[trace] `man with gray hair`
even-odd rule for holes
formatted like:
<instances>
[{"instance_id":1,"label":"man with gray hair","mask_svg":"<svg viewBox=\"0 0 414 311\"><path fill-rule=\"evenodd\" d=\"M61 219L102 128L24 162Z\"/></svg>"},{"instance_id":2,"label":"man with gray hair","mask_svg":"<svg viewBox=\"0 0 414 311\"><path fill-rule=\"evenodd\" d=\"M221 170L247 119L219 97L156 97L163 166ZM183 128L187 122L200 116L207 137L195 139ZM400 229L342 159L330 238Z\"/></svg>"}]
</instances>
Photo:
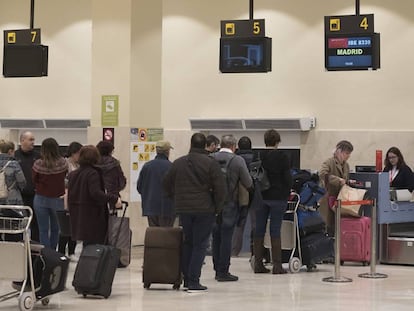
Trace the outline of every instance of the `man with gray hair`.
<instances>
[{"instance_id":1,"label":"man with gray hair","mask_svg":"<svg viewBox=\"0 0 414 311\"><path fill-rule=\"evenodd\" d=\"M33 208L33 202L35 194L35 190L32 178L32 167L35 161L40 158L40 154L34 150L35 138L32 132L28 131L23 131L20 136L20 146L18 150L14 153L15 158L19 163L21 167L25 177L26 181L26 186L21 192L24 206L31 206L33 213L33 218L30 226L31 232L31 239L34 241L39 241L39 233L36 215Z\"/></svg>"},{"instance_id":2,"label":"man with gray hair","mask_svg":"<svg viewBox=\"0 0 414 311\"><path fill-rule=\"evenodd\" d=\"M238 202L239 182L249 191L252 191L252 181L246 163L242 157L234 154L237 142L236 138L232 135L223 135L221 141L221 150L211 155L219 164L226 181L226 189L227 195L222 213L219 215L218 220L213 229L213 263L216 274L215 279L220 282L231 281L237 281L238 277L229 272L232 244L232 237L235 226L239 217L239 206Z\"/></svg>"},{"instance_id":3,"label":"man with gray hair","mask_svg":"<svg viewBox=\"0 0 414 311\"><path fill-rule=\"evenodd\" d=\"M142 215L147 217L149 226L172 227L175 220L175 215L172 201L164 192L162 184L164 177L170 168L172 164L169 160L170 149L174 149L168 141L158 141L156 144L156 158L146 163L141 169L137 183L137 191L141 194L142 204Z\"/></svg>"}]
</instances>

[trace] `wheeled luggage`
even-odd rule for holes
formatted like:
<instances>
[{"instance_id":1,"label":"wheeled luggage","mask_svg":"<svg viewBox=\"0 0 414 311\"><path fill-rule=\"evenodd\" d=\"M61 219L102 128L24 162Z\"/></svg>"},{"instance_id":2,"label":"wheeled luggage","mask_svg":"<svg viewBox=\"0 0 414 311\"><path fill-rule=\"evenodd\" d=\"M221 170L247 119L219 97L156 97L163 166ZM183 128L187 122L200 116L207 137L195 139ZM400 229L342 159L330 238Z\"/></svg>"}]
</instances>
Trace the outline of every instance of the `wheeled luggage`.
<instances>
[{"instance_id":1,"label":"wheeled luggage","mask_svg":"<svg viewBox=\"0 0 414 311\"><path fill-rule=\"evenodd\" d=\"M66 283L69 265L69 259L65 256L50 248L44 247L40 249L40 254L36 254L32 251L32 260L35 291L36 298L39 300L51 295L65 290Z\"/></svg>"},{"instance_id":2,"label":"wheeled luggage","mask_svg":"<svg viewBox=\"0 0 414 311\"><path fill-rule=\"evenodd\" d=\"M306 210L299 208L297 211L299 230L300 236L303 237L312 233L322 232L323 234L326 230L326 224L321 215L319 211L311 210Z\"/></svg>"},{"instance_id":3,"label":"wheeled luggage","mask_svg":"<svg viewBox=\"0 0 414 311\"><path fill-rule=\"evenodd\" d=\"M341 218L340 258L341 262L348 261L358 262L362 262L364 265L369 263L371 254L371 218L363 216L359 218L344 218L346 217Z\"/></svg>"},{"instance_id":4,"label":"wheeled luggage","mask_svg":"<svg viewBox=\"0 0 414 311\"><path fill-rule=\"evenodd\" d=\"M168 284L173 284L173 289L179 289L182 281L181 271L180 267L183 238L182 228L166 227L148 227L145 234L144 249L143 278L144 288L148 289L153 283Z\"/></svg>"},{"instance_id":5,"label":"wheeled luggage","mask_svg":"<svg viewBox=\"0 0 414 311\"><path fill-rule=\"evenodd\" d=\"M334 257L334 242L333 238L329 237L324 233L313 233L301 238L302 260L304 264L309 265L313 265L317 263Z\"/></svg>"},{"instance_id":6,"label":"wheeled luggage","mask_svg":"<svg viewBox=\"0 0 414 311\"><path fill-rule=\"evenodd\" d=\"M91 244L83 248L76 268L72 284L77 292L85 297L88 295L98 295L107 298L110 296L112 288L112 284L119 261L121 252L119 249L109 245Z\"/></svg>"},{"instance_id":7,"label":"wheeled luggage","mask_svg":"<svg viewBox=\"0 0 414 311\"><path fill-rule=\"evenodd\" d=\"M126 210L128 206L128 202L122 201L123 207L122 216L118 217L115 210L113 214L109 216L108 235L108 244L118 248L121 250L121 254L120 258L119 267L126 267L130 264L131 258L132 231L130 229L130 225L129 218L125 216Z\"/></svg>"}]
</instances>

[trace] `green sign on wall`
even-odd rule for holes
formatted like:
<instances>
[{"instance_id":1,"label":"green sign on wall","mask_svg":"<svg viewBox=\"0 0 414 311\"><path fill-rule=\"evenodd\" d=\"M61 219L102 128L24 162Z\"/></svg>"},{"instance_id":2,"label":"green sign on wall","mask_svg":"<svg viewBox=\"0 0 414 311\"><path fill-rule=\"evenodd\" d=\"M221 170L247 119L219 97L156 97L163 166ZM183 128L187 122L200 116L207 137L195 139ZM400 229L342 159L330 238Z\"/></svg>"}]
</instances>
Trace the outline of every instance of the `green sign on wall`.
<instances>
[{"instance_id":1,"label":"green sign on wall","mask_svg":"<svg viewBox=\"0 0 414 311\"><path fill-rule=\"evenodd\" d=\"M119 100L119 96L117 95L103 95L102 98L101 116L101 120L102 126L118 126L118 120Z\"/></svg>"}]
</instances>

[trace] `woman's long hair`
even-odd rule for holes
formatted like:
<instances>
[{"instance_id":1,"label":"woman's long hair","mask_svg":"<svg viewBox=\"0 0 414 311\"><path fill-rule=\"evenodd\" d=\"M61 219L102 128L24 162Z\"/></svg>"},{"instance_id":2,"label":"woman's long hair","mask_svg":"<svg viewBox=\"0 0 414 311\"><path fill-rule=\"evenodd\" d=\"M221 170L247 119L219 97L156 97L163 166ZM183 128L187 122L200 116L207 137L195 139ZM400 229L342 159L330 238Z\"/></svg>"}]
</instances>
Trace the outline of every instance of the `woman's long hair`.
<instances>
[{"instance_id":1,"label":"woman's long hair","mask_svg":"<svg viewBox=\"0 0 414 311\"><path fill-rule=\"evenodd\" d=\"M55 167L56 163L61 157L61 156L59 152L59 146L57 142L54 138L47 138L42 142L41 149L41 157L44 162L44 164L47 168L51 169Z\"/></svg>"}]
</instances>

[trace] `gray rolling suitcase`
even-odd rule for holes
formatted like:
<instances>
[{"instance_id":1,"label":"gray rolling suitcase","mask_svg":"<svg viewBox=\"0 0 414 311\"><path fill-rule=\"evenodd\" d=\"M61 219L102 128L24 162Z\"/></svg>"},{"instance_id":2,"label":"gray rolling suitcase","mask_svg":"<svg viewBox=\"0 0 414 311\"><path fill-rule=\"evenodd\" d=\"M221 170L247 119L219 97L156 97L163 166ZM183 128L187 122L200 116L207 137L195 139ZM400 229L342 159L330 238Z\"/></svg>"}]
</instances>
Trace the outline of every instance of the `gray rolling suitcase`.
<instances>
[{"instance_id":1,"label":"gray rolling suitcase","mask_svg":"<svg viewBox=\"0 0 414 311\"><path fill-rule=\"evenodd\" d=\"M181 270L180 266L183 237L182 228L164 227L148 227L145 234L144 249L143 278L144 288L149 289L152 283L167 284L173 284L173 289L179 289L182 281Z\"/></svg>"},{"instance_id":2,"label":"gray rolling suitcase","mask_svg":"<svg viewBox=\"0 0 414 311\"><path fill-rule=\"evenodd\" d=\"M130 264L131 258L132 231L130 229L130 225L129 218L125 216L126 210L128 206L128 202L122 200L123 207L122 216L120 217L117 216L115 211L109 216L108 235L108 244L120 249L121 251L120 261L118 267L126 267Z\"/></svg>"}]
</instances>

